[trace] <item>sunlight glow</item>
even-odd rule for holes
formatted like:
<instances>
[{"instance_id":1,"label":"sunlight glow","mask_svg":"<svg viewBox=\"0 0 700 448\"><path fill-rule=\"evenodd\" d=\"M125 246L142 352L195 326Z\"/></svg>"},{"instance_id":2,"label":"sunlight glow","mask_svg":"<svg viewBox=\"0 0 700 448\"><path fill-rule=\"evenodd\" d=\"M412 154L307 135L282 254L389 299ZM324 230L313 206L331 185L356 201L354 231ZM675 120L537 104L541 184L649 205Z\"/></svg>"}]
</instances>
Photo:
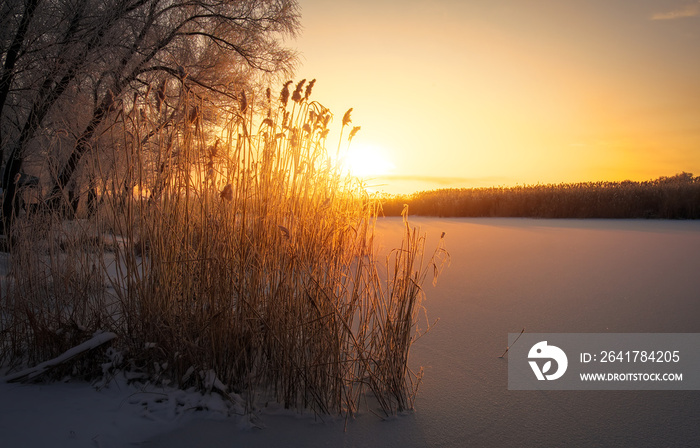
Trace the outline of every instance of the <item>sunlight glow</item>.
<instances>
[{"instance_id":1,"label":"sunlight glow","mask_svg":"<svg viewBox=\"0 0 700 448\"><path fill-rule=\"evenodd\" d=\"M404 2L406 7L396 8L396 2L323 2L319 0L302 0L304 29L297 45L304 58L302 75L320 80L314 89L315 98L338 115L354 105L351 127L362 125L362 129L350 146L361 154L367 150L354 146L362 141L385 147L396 168L386 177L360 154L350 162L356 175L381 178L384 191L394 193L446 188L530 185L565 182L647 180L683 172L700 173L700 134L698 120L700 58L689 58L700 44L700 5L697 0L665 2L557 2L557 8L546 6L552 2L505 0L501 2L430 2ZM340 153L344 157L349 129L344 130ZM576 27L570 25L571 17L577 17ZM425 59L417 65L416 54ZM329 139L334 150L337 139Z\"/></svg>"},{"instance_id":2,"label":"sunlight glow","mask_svg":"<svg viewBox=\"0 0 700 448\"><path fill-rule=\"evenodd\" d=\"M345 164L350 174L362 178L369 178L389 174L395 167L387 155L384 149L375 145L353 142L345 158Z\"/></svg>"}]
</instances>

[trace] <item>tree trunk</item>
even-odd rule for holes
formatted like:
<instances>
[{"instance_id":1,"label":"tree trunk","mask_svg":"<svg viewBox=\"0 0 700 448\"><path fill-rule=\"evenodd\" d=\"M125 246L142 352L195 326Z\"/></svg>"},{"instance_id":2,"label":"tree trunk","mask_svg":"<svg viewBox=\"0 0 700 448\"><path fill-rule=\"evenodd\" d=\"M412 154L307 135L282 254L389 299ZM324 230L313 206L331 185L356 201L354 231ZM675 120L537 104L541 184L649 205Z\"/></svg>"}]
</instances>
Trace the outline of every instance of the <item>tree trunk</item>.
<instances>
[{"instance_id":1,"label":"tree trunk","mask_svg":"<svg viewBox=\"0 0 700 448\"><path fill-rule=\"evenodd\" d=\"M19 206L17 186L15 179L19 174L21 170L22 160L19 153L17 145L11 153L5 166L3 177L3 188L4 194L2 204L2 222L3 232L8 236L12 223L13 219L19 212Z\"/></svg>"},{"instance_id":2,"label":"tree trunk","mask_svg":"<svg viewBox=\"0 0 700 448\"><path fill-rule=\"evenodd\" d=\"M8 47L3 68L0 77L0 117L8 97L14 74L14 69L20 53L26 34L35 11L41 0L29 0L26 5L16 33L10 46ZM2 163L4 156L4 149L2 136L0 133L0 163ZM1 133L2 126L0 126Z\"/></svg>"}]
</instances>

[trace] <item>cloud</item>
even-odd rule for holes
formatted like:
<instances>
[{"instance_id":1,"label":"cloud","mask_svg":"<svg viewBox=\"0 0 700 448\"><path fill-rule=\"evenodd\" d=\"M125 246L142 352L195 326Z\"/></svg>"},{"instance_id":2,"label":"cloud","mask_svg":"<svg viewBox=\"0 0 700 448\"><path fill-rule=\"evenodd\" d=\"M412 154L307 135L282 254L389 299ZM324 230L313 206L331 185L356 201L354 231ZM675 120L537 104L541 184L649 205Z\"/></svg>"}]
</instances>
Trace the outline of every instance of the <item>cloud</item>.
<instances>
[{"instance_id":1,"label":"cloud","mask_svg":"<svg viewBox=\"0 0 700 448\"><path fill-rule=\"evenodd\" d=\"M658 13L654 14L651 18L651 20L672 20L682 18L693 17L700 16L700 1L699 1L674 10L668 12Z\"/></svg>"}]
</instances>

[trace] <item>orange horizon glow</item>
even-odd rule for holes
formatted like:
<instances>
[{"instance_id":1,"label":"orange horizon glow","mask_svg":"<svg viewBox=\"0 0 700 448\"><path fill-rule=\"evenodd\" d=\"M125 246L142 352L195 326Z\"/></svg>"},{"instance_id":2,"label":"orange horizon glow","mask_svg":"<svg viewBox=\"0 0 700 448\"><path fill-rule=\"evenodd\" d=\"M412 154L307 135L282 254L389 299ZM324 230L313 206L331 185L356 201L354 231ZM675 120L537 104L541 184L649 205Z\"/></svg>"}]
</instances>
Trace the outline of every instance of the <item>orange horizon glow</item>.
<instances>
[{"instance_id":1,"label":"orange horizon glow","mask_svg":"<svg viewBox=\"0 0 700 448\"><path fill-rule=\"evenodd\" d=\"M296 78L318 78L313 96L339 116L353 106L353 125L363 126L356 143L381 149L386 168L371 173L372 182L388 193L408 193L427 189L629 180L642 181L683 172L700 173L700 59L693 56L700 45L700 6L682 1L654 5L611 2L523 2L391 1L384 0L335 3L301 0L303 34L294 44L302 56Z\"/></svg>"}]
</instances>

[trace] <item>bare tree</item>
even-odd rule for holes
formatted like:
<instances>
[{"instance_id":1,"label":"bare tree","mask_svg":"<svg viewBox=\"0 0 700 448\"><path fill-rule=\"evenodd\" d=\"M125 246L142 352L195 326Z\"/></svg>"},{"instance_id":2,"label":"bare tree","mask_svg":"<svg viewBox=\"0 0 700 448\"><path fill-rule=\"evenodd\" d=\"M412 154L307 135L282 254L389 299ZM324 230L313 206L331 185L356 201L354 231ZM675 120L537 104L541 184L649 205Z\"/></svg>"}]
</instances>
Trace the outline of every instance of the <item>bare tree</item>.
<instances>
[{"instance_id":1,"label":"bare tree","mask_svg":"<svg viewBox=\"0 0 700 448\"><path fill-rule=\"evenodd\" d=\"M3 30L0 34L2 69L0 76L0 135L1 155L7 155L3 179L3 218L6 225L17 211L13 206L16 187L14 180L21 171L23 162L38 134L51 131L60 117L61 125L69 128L72 141L70 155L60 162L49 195L60 199L85 155L109 117L135 109L137 98L160 93L161 86L177 83L214 101L232 100L240 90L240 83L254 73L277 73L291 70L296 54L281 46L281 37L295 34L299 27L298 4L294 0L6 0L3 4ZM58 110L68 110L70 105L76 114L57 116Z\"/></svg>"}]
</instances>

